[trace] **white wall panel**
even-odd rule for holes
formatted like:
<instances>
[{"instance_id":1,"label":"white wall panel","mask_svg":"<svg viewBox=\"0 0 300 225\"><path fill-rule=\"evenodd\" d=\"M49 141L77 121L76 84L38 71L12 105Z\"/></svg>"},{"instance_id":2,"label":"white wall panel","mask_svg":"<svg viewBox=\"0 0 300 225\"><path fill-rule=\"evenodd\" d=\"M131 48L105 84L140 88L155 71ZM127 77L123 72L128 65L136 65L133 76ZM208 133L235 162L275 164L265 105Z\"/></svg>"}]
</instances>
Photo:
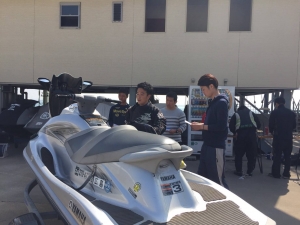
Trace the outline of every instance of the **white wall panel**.
<instances>
[{"instance_id":1,"label":"white wall panel","mask_svg":"<svg viewBox=\"0 0 300 225\"><path fill-rule=\"evenodd\" d=\"M295 88L300 84L297 84L298 72L298 59L299 51L298 47L299 37L299 0L284 1L280 0L266 0L262 1L254 1L253 7L252 32L241 33L240 54L239 60L238 87L262 87Z\"/></svg>"},{"instance_id":2,"label":"white wall panel","mask_svg":"<svg viewBox=\"0 0 300 225\"><path fill-rule=\"evenodd\" d=\"M33 51L34 19L34 0L25 0L21 1L13 0L1 0L0 3L0 82L7 83L33 83Z\"/></svg>"},{"instance_id":3,"label":"white wall panel","mask_svg":"<svg viewBox=\"0 0 300 225\"><path fill-rule=\"evenodd\" d=\"M86 80L92 80L95 85L114 86L122 85L133 86L142 81L147 81L156 86L190 86L193 78L197 81L202 74L209 73L215 74L222 86L224 78L228 80L227 85L243 88L298 88L300 83L299 62L299 28L300 6L299 0L253 0L252 19L252 30L248 32L229 32L230 0L209 0L208 17L208 32L186 32L186 22L187 0L166 0L166 32L158 33L145 32L145 0L123 0L123 23L112 23L112 0L90 0L81 2L81 29L60 29L60 1L56 0L39 1L27 0L0 0L0 71L1 83L36 83L37 77L46 77L51 78L52 74L67 72L75 76L81 76ZM65 2L77 2L66 0Z\"/></svg>"},{"instance_id":4,"label":"white wall panel","mask_svg":"<svg viewBox=\"0 0 300 225\"><path fill-rule=\"evenodd\" d=\"M62 72L67 72L75 76L82 76L85 80L89 80L93 81L95 85L119 85L120 81L124 85L130 85L132 70L132 33L133 25L132 1L125 1L123 5L124 14L122 23L112 23L112 1L85 1L81 3L81 29L59 29L59 2L55 0L51 1L36 3L37 12L36 19L36 29L35 72L36 78L41 75L50 77L53 74L58 74Z\"/></svg>"}]
</instances>

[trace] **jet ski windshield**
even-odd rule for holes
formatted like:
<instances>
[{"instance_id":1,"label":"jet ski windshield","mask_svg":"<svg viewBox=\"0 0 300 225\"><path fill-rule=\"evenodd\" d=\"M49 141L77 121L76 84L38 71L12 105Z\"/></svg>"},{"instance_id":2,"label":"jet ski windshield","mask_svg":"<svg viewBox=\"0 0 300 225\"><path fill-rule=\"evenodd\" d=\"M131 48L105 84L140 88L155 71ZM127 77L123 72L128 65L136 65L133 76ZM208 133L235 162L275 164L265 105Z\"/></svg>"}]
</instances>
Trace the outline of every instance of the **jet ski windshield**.
<instances>
[{"instance_id":1,"label":"jet ski windshield","mask_svg":"<svg viewBox=\"0 0 300 225\"><path fill-rule=\"evenodd\" d=\"M57 93L58 94L80 94L82 91L82 79L81 77L77 78L75 78L69 74L65 73L64 73L57 76L53 75L49 92L49 106L51 117L57 116L61 113L63 109L73 103L73 99L61 98L56 98Z\"/></svg>"}]
</instances>

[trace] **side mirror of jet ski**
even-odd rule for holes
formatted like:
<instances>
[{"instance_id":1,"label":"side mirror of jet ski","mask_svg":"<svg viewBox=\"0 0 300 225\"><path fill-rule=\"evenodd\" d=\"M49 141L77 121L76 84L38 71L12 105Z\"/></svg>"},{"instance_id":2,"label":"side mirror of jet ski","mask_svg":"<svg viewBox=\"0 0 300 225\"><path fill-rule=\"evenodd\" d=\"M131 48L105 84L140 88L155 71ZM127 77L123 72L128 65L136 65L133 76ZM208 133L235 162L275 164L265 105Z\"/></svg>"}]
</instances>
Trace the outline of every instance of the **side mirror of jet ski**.
<instances>
[{"instance_id":1,"label":"side mirror of jet ski","mask_svg":"<svg viewBox=\"0 0 300 225\"><path fill-rule=\"evenodd\" d=\"M82 86L82 90L83 90L92 86L94 84L90 81L83 81Z\"/></svg>"},{"instance_id":2,"label":"side mirror of jet ski","mask_svg":"<svg viewBox=\"0 0 300 225\"><path fill-rule=\"evenodd\" d=\"M51 83L49 79L45 78L38 78L37 80L38 82L44 89L49 90Z\"/></svg>"}]
</instances>

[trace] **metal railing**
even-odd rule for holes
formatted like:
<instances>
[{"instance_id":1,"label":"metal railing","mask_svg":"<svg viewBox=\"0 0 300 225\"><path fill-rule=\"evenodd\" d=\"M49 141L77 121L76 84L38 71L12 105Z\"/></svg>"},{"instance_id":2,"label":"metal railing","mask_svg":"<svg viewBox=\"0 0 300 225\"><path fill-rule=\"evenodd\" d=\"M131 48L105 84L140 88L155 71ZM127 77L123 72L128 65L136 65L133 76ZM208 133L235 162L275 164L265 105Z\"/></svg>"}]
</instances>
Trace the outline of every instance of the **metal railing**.
<instances>
[{"instance_id":1,"label":"metal railing","mask_svg":"<svg viewBox=\"0 0 300 225\"><path fill-rule=\"evenodd\" d=\"M261 125L261 129L264 129L265 126L268 126L269 116L270 115L266 113L261 109L257 108L254 104L249 101L250 100L245 99L245 106L250 110L256 114L259 115L259 117L258 115ZM236 101L240 103L240 102L236 97L235 100Z\"/></svg>"}]
</instances>

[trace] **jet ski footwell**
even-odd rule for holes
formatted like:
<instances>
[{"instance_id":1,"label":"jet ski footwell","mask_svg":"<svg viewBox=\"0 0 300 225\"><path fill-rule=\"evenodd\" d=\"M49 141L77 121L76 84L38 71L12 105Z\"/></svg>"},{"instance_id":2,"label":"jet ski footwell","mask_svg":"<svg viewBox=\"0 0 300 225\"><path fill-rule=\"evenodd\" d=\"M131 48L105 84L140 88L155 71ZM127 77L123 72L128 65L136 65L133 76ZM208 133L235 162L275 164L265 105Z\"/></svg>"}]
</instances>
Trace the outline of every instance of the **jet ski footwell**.
<instances>
[{"instance_id":1,"label":"jet ski footwell","mask_svg":"<svg viewBox=\"0 0 300 225\"><path fill-rule=\"evenodd\" d=\"M118 224L127 225L137 224L146 225L161 225L186 224L213 225L218 224L227 225L232 225L232 221L234 217L235 224L252 225L258 225L258 222L252 220L239 209L239 206L230 200L226 200L226 196L221 193L217 190L210 186L192 182L189 182L191 189L200 194L206 203L206 210L201 212L189 212L183 213L172 218L169 222L163 223L158 223L151 221L147 221L143 222L145 219L141 216L137 214L130 210L113 205L102 201L96 200L93 198L89 198L92 203L99 208L107 212ZM28 195L26 202L30 207L29 211L35 213L40 220L43 216L39 215L37 209L35 209L33 204L28 204L31 200ZM32 185L28 193L30 192L33 187ZM32 184L35 185L36 183Z\"/></svg>"}]
</instances>

